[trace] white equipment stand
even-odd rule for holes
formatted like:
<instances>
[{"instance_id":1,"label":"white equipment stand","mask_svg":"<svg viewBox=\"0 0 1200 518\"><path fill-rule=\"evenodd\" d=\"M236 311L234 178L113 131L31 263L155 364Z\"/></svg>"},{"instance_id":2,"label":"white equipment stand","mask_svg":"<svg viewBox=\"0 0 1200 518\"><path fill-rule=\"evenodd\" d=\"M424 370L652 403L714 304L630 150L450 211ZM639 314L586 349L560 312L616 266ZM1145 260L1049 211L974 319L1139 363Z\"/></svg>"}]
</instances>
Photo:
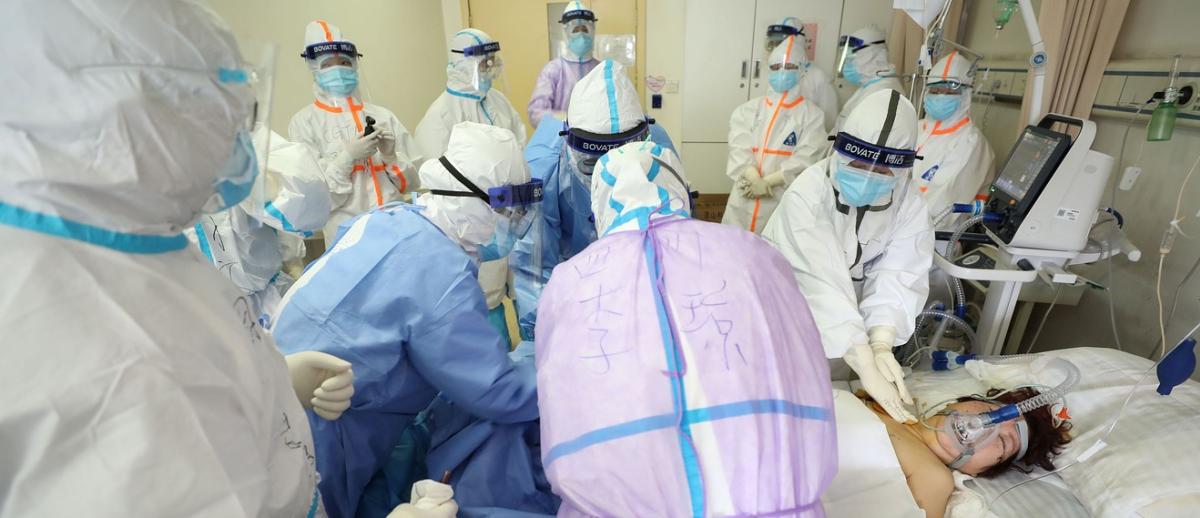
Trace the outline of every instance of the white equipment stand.
<instances>
[{"instance_id":1,"label":"white equipment stand","mask_svg":"<svg viewBox=\"0 0 1200 518\"><path fill-rule=\"evenodd\" d=\"M939 253L934 254L934 264L949 275L986 288L987 292L976 335L975 354L996 355L1002 353L1023 285L1039 278L1052 287L1077 286L1080 277L1066 270L1070 265L1091 263L1123 251L1132 258L1134 249L1117 229L1122 244L1115 246L1111 238L1105 246L1089 240L1101 196L1114 163L1113 157L1090 150L1096 131L1092 121L1048 113L1037 127L1028 127L993 184L986 211L1004 216L1000 223L985 223L987 237L998 246L983 246L952 261ZM1067 134L1049 131L1055 122L1077 127L1079 134L1070 143ZM1062 157L1055 168L1054 156Z\"/></svg>"}]
</instances>

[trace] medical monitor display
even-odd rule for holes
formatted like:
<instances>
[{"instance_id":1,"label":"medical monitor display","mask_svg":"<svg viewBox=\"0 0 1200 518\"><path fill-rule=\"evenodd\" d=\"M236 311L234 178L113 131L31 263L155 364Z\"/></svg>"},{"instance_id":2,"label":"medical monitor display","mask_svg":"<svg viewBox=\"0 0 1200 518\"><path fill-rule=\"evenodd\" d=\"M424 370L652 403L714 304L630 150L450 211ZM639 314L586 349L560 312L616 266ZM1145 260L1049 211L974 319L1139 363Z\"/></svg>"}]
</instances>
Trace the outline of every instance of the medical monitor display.
<instances>
[{"instance_id":1,"label":"medical monitor display","mask_svg":"<svg viewBox=\"0 0 1200 518\"><path fill-rule=\"evenodd\" d=\"M993 185L1019 202L1028 194L1035 181L1049 167L1056 167L1063 154L1058 151L1066 135L1056 134L1047 134L1026 130Z\"/></svg>"}]
</instances>

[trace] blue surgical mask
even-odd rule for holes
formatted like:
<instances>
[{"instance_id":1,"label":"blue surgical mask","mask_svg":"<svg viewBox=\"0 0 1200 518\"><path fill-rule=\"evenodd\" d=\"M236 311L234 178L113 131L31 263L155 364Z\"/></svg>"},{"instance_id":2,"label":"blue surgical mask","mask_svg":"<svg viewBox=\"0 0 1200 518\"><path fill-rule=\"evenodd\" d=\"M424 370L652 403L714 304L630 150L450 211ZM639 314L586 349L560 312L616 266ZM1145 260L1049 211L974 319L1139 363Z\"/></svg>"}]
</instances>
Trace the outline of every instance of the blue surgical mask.
<instances>
[{"instance_id":1,"label":"blue surgical mask","mask_svg":"<svg viewBox=\"0 0 1200 518\"><path fill-rule=\"evenodd\" d=\"M844 63L842 72L845 79L852 84L857 85L861 85L863 82L863 78L856 66L854 61L853 56L848 56Z\"/></svg>"},{"instance_id":2,"label":"blue surgical mask","mask_svg":"<svg viewBox=\"0 0 1200 518\"><path fill-rule=\"evenodd\" d=\"M477 88L480 94L485 95L489 92L493 84L493 80L491 79L480 78L478 82Z\"/></svg>"},{"instance_id":3,"label":"blue surgical mask","mask_svg":"<svg viewBox=\"0 0 1200 518\"><path fill-rule=\"evenodd\" d=\"M853 167L847 164L838 164L835 179L840 194L847 204L856 207L866 206L892 191L898 182L897 177L885 175Z\"/></svg>"},{"instance_id":4,"label":"blue surgical mask","mask_svg":"<svg viewBox=\"0 0 1200 518\"><path fill-rule=\"evenodd\" d=\"M784 69L770 72L769 77L769 82L771 87L775 92L780 93L789 91L795 87L798 83L799 75L797 70L790 70Z\"/></svg>"},{"instance_id":5,"label":"blue surgical mask","mask_svg":"<svg viewBox=\"0 0 1200 518\"><path fill-rule=\"evenodd\" d=\"M216 213L230 208L247 198L253 190L258 173L258 166L257 159L249 132L241 130L236 134L232 151L221 172L213 182L214 194L203 210L208 213Z\"/></svg>"},{"instance_id":6,"label":"blue surgical mask","mask_svg":"<svg viewBox=\"0 0 1200 518\"><path fill-rule=\"evenodd\" d=\"M354 92L358 84L358 78L357 73L353 68L345 66L334 66L318 71L316 75L317 84L322 90L334 96L347 96Z\"/></svg>"},{"instance_id":7,"label":"blue surgical mask","mask_svg":"<svg viewBox=\"0 0 1200 518\"><path fill-rule=\"evenodd\" d=\"M584 57L590 54L593 48L593 35L586 33L579 33L570 36L568 42L568 48L575 56Z\"/></svg>"},{"instance_id":8,"label":"blue surgical mask","mask_svg":"<svg viewBox=\"0 0 1200 518\"><path fill-rule=\"evenodd\" d=\"M940 121L945 120L957 112L961 104L962 96L957 94L926 94L923 103L927 114L932 118Z\"/></svg>"}]
</instances>

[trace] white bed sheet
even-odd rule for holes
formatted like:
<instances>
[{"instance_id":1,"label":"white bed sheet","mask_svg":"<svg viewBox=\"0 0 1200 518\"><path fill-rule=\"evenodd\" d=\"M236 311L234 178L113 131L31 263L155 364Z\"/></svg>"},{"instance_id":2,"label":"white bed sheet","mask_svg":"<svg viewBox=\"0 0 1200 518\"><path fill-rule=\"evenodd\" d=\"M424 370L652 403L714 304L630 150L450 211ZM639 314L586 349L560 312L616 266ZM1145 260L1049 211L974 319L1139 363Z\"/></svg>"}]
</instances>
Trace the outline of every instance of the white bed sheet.
<instances>
[{"instance_id":1,"label":"white bed sheet","mask_svg":"<svg viewBox=\"0 0 1200 518\"><path fill-rule=\"evenodd\" d=\"M1042 480L1023 485L993 504L991 511L1001 518L1031 516L1074 516L1164 518L1200 516L1200 384L1191 380L1176 388L1170 397L1155 393L1157 382L1152 371L1137 389L1121 421L1106 441L1109 445L1084 462ZM1064 467L1096 442L1124 402L1126 395L1152 364L1149 360L1111 349L1079 348L1048 352L1044 355L1065 358L1078 366L1083 376L1079 385L1066 397L1075 437L1055 463ZM915 396L931 403L951 396L984 391L988 386L975 380L965 368L950 372L915 371L908 381ZM1029 477L1015 472L993 480L975 479L964 483L969 492L989 503L1006 488ZM1062 376L1049 369L1034 372L1036 381L1055 385ZM952 504L972 501L958 491Z\"/></svg>"},{"instance_id":2,"label":"white bed sheet","mask_svg":"<svg viewBox=\"0 0 1200 518\"><path fill-rule=\"evenodd\" d=\"M908 488L906 480L897 460L885 427L875 414L850 392L834 388L834 408L837 425L837 433L839 470L831 485L822 498L827 518L922 518L925 514L917 505Z\"/></svg>"}]
</instances>

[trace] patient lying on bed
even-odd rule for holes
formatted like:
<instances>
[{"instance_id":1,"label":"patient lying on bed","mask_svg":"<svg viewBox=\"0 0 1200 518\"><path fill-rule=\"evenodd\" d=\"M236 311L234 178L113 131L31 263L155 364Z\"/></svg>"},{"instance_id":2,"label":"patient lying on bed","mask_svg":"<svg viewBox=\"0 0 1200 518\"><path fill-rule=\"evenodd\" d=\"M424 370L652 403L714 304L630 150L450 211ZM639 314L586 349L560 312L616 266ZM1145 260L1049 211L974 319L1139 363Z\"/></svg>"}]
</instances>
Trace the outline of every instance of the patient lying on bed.
<instances>
[{"instance_id":1,"label":"patient lying on bed","mask_svg":"<svg viewBox=\"0 0 1200 518\"><path fill-rule=\"evenodd\" d=\"M866 399L867 406L876 413L885 426L901 467L914 498L929 518L941 518L955 486L949 466L959 457L951 445L952 440L940 432L945 414L952 410L961 412L978 413L994 410L1004 404L1015 403L1038 394L1035 389L1023 388L1004 393L994 389L987 394L989 401L974 397L963 397L923 423L905 424L893 420L884 409L873 401ZM1069 434L1070 424L1065 421L1057 424L1048 407L1043 407L1019 418L1001 424L996 439L981 447L956 469L971 476L988 477L1000 475L1020 461L1027 466L1037 466L1053 471L1052 459L1070 439ZM1023 442L1017 421L1023 421L1028 435Z\"/></svg>"}]
</instances>

